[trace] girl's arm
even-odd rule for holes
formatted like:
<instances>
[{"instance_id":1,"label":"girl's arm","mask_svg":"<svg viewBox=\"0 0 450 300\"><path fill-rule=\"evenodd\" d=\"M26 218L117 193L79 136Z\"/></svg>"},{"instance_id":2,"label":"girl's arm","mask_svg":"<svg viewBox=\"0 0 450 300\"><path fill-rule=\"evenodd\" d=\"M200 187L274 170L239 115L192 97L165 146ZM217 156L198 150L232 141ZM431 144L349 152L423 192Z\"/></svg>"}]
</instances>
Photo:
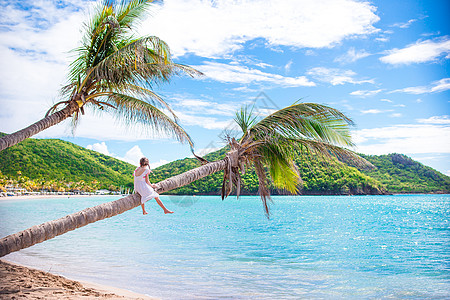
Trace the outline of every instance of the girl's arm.
<instances>
[{"instance_id":1,"label":"girl's arm","mask_svg":"<svg viewBox=\"0 0 450 300\"><path fill-rule=\"evenodd\" d=\"M146 174L145 176L145 180L147 184L151 186L151 183L149 181L149 174Z\"/></svg>"},{"instance_id":2,"label":"girl's arm","mask_svg":"<svg viewBox=\"0 0 450 300\"><path fill-rule=\"evenodd\" d=\"M149 180L149 174L147 174L146 176L145 174L145 179L146 183L152 187L153 188L155 188L156 185L155 184L151 184Z\"/></svg>"}]
</instances>

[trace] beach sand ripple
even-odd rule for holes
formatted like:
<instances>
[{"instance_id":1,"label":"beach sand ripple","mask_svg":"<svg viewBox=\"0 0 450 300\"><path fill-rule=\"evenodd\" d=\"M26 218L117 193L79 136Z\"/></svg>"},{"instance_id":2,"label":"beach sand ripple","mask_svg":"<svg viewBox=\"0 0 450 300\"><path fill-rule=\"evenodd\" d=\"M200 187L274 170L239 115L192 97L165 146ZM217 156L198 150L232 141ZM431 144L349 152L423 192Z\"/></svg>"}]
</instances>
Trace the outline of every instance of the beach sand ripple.
<instances>
[{"instance_id":1,"label":"beach sand ripple","mask_svg":"<svg viewBox=\"0 0 450 300\"><path fill-rule=\"evenodd\" d=\"M124 296L111 293L106 290L87 287L79 282L67 279L63 277L38 270L25 267L18 265L5 262L0 260L0 299L122 299L149 299L146 297L135 297L139 294L130 293ZM128 293L127 290L122 292Z\"/></svg>"}]
</instances>

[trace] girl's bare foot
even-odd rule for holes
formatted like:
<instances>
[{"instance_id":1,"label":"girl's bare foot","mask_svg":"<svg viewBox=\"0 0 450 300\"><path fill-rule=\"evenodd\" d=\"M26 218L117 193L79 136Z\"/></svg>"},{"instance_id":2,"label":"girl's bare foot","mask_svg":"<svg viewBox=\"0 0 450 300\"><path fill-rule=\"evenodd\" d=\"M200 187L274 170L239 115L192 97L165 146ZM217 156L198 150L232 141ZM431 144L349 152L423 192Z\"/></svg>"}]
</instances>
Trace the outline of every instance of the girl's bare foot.
<instances>
[{"instance_id":1,"label":"girl's bare foot","mask_svg":"<svg viewBox=\"0 0 450 300\"><path fill-rule=\"evenodd\" d=\"M175 212L168 210L164 211L165 214L172 214Z\"/></svg>"},{"instance_id":2,"label":"girl's bare foot","mask_svg":"<svg viewBox=\"0 0 450 300\"><path fill-rule=\"evenodd\" d=\"M149 214L145 211L144 213L143 211L143 215L145 215Z\"/></svg>"}]
</instances>

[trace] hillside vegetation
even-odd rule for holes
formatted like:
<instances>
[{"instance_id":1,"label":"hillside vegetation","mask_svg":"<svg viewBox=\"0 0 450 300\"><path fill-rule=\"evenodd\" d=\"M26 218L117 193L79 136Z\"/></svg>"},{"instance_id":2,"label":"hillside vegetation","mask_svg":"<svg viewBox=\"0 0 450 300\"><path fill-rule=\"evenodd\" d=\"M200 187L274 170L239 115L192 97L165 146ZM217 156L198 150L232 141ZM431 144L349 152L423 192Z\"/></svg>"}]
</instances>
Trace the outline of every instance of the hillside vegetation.
<instances>
[{"instance_id":1,"label":"hillside vegetation","mask_svg":"<svg viewBox=\"0 0 450 300\"><path fill-rule=\"evenodd\" d=\"M450 193L450 177L449 177L402 154L376 155L361 155L377 168L368 170L359 170L346 164L338 162L336 159L328 160L313 156L308 159L302 159L303 155L299 153L295 161L303 182L299 189L300 194L314 195L329 194L374 194L397 193ZM170 193L179 194L220 194L223 176L223 172L219 172L173 191ZM154 170L151 179L153 183L181 173L201 165L195 158L186 158L169 163ZM253 170L248 170L243 176L243 194L256 194L258 190L258 180ZM227 149L223 148L204 157L210 161L221 159L225 156ZM283 191L278 191L272 186L272 194L283 194Z\"/></svg>"},{"instance_id":2,"label":"hillside vegetation","mask_svg":"<svg viewBox=\"0 0 450 300\"><path fill-rule=\"evenodd\" d=\"M46 189L56 191L64 191L77 189L90 191L101 188L116 190L121 186L133 187L132 174L135 167L125 162L84 148L68 142L56 139L28 139L19 144L0 152L0 187L9 184L19 185L30 190ZM371 170L359 170L335 160L326 160L313 156L306 160L300 152L295 161L303 182L299 187L299 194L373 194L396 193L448 193L450 189L450 178L435 170L400 154L362 156L378 168ZM170 192L174 194L220 194L223 176L223 172L219 172ZM200 166L200 164L195 158L184 158L156 168L149 179L154 183ZM243 176L243 194L258 194L258 180L254 171L250 169ZM210 161L224 158L227 149L223 148L204 157ZM284 192L271 187L272 194L283 194Z\"/></svg>"},{"instance_id":3,"label":"hillside vegetation","mask_svg":"<svg viewBox=\"0 0 450 300\"><path fill-rule=\"evenodd\" d=\"M9 178L17 181L22 185L29 185L28 189L37 190L42 189L57 190L70 190L74 189L87 190L92 190L100 188L105 188L113 190L117 190L119 186L125 186L132 187L132 173L135 167L130 164L114 158L84 148L68 142L57 139L28 139L16 145L0 152L0 170L3 175Z\"/></svg>"},{"instance_id":4,"label":"hillside vegetation","mask_svg":"<svg viewBox=\"0 0 450 300\"><path fill-rule=\"evenodd\" d=\"M390 193L450 193L450 177L447 176L406 156L406 155L394 153L387 155L361 155L378 168L373 170L363 171L367 175L382 182Z\"/></svg>"},{"instance_id":5,"label":"hillside vegetation","mask_svg":"<svg viewBox=\"0 0 450 300\"><path fill-rule=\"evenodd\" d=\"M346 165L335 160L325 160L315 157L306 161L301 159L300 154L296 160L296 164L303 180L303 185L299 185L299 193L305 194L383 194L387 192L383 185L378 181L364 174L355 168ZM188 185L170 192L176 194L220 194L222 185L223 172L218 172ZM184 172L201 165L195 158L186 158L181 160L177 160L155 169L151 176L151 181L156 182L164 179ZM258 179L253 169L249 169L242 177L242 194L258 194ZM221 159L225 156L227 149L225 148L207 155L204 157L210 161ZM273 194L283 194L286 192L270 187Z\"/></svg>"}]
</instances>

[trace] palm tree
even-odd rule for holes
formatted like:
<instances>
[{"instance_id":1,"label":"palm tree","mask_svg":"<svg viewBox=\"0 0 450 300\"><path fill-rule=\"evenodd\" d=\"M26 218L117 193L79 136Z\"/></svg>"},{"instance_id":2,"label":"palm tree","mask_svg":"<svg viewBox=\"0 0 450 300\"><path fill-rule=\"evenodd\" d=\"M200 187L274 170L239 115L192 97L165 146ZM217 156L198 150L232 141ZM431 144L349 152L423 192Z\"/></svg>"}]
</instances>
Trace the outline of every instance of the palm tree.
<instances>
[{"instance_id":1,"label":"palm tree","mask_svg":"<svg viewBox=\"0 0 450 300\"><path fill-rule=\"evenodd\" d=\"M244 108L236 114L235 120L242 130L242 135L239 139L228 138L230 150L223 159L213 162L208 162L199 167L159 182L156 189L159 194L185 185L219 171L224 170L224 176L222 192L222 199L230 194L234 185L238 197L240 190L240 177L245 168L254 167L259 180L259 191L265 212L269 217L269 209L268 202L270 196L267 184L270 177L276 187L292 192L296 192L300 179L299 175L294 165L293 160L296 150L303 149L308 153L315 153L327 157L334 156L345 159L361 166L371 166L369 162L361 158L351 151L338 146L352 146L349 130L352 121L339 111L323 105L308 103L299 103L279 110L266 117L259 120L252 109ZM140 205L140 196L136 193L118 200L92 207L56 220L37 225L18 233L6 237L0 240L0 257L12 252L25 248L91 223L120 214Z\"/></svg>"},{"instance_id":2,"label":"palm tree","mask_svg":"<svg viewBox=\"0 0 450 300\"><path fill-rule=\"evenodd\" d=\"M74 130L81 115L85 113L85 109L91 109L100 112L104 111L113 114L118 120L123 121L128 125L139 123L144 125L153 132L166 134L182 142L193 144L188 134L181 128L173 111L165 101L151 90L152 86L156 84L169 81L172 76L183 73L193 76L201 73L187 66L172 62L169 49L165 42L154 36L147 36L136 38L132 35L133 26L145 16L152 1L148 0L117 1L106 0L97 7L89 23L85 23L85 33L80 47L74 50L77 56L73 62L68 77L69 83L61 89L61 94L64 100L53 105L43 119L19 131L0 138L0 151L16 144L31 136L72 116L72 124ZM165 114L164 110L170 114L172 118Z\"/></svg>"}]
</instances>

